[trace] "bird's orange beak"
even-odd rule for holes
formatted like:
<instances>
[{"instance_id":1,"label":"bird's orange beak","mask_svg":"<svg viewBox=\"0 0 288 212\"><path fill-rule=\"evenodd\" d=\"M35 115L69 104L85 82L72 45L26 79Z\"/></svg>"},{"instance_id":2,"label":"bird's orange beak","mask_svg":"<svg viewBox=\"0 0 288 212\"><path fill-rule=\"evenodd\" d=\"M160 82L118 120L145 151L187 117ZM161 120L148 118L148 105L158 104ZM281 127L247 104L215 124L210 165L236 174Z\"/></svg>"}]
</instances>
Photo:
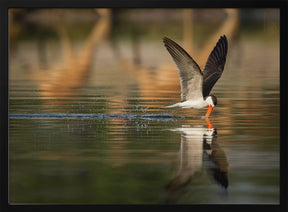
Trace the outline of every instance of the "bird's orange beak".
<instances>
[{"instance_id":1,"label":"bird's orange beak","mask_svg":"<svg viewBox=\"0 0 288 212\"><path fill-rule=\"evenodd\" d=\"M213 109L213 107L214 106L210 105L209 106L206 113L205 117L209 117Z\"/></svg>"}]
</instances>

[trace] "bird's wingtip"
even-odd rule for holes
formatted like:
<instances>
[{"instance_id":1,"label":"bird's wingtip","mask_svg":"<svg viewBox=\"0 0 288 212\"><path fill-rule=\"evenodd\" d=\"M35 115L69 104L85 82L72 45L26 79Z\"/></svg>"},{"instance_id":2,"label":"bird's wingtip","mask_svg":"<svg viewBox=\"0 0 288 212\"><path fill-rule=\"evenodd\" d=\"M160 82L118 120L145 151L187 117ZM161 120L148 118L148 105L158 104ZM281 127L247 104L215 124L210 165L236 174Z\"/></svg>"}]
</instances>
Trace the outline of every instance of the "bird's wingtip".
<instances>
[{"instance_id":1,"label":"bird's wingtip","mask_svg":"<svg viewBox=\"0 0 288 212\"><path fill-rule=\"evenodd\" d=\"M220 35L220 39L228 40L227 39L227 38L225 34L224 33L221 37Z\"/></svg>"},{"instance_id":2,"label":"bird's wingtip","mask_svg":"<svg viewBox=\"0 0 288 212\"><path fill-rule=\"evenodd\" d=\"M169 40L172 40L167 37L165 35L162 39L164 43L165 42Z\"/></svg>"}]
</instances>

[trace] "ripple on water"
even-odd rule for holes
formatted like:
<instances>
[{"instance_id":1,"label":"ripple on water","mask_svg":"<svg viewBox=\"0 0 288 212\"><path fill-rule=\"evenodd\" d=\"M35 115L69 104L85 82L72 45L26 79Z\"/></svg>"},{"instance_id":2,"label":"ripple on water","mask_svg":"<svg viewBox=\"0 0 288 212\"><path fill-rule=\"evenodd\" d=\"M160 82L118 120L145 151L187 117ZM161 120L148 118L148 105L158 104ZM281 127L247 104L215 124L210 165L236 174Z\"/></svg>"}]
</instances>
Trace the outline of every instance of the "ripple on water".
<instances>
[{"instance_id":1,"label":"ripple on water","mask_svg":"<svg viewBox=\"0 0 288 212\"><path fill-rule=\"evenodd\" d=\"M66 114L58 113L56 114L11 114L10 113L9 118L14 119L114 119L118 118L123 119L130 119L128 120L135 119L153 120L164 121L170 121L176 119L183 119L186 117L180 116L174 116L170 114L166 113L156 114L147 114L143 115L129 114Z\"/></svg>"}]
</instances>

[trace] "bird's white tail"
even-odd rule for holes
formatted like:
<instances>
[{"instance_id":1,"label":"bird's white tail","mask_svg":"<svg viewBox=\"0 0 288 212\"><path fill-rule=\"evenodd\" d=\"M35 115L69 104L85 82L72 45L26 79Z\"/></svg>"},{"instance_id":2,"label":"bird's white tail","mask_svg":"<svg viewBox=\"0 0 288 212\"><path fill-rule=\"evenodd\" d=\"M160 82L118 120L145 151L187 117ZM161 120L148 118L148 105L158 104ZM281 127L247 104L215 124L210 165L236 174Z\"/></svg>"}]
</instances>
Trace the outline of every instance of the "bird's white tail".
<instances>
[{"instance_id":1,"label":"bird's white tail","mask_svg":"<svg viewBox=\"0 0 288 212\"><path fill-rule=\"evenodd\" d=\"M174 108L179 107L179 103L175 103L175 104L164 107L162 108Z\"/></svg>"}]
</instances>

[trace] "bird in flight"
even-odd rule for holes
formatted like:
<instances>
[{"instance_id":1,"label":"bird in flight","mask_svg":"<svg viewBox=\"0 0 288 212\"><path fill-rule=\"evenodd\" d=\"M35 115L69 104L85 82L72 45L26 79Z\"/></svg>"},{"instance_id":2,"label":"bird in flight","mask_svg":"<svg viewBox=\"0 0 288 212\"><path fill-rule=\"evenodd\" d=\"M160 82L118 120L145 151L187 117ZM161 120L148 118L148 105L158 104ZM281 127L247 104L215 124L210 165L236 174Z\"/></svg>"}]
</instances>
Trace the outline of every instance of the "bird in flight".
<instances>
[{"instance_id":1,"label":"bird in flight","mask_svg":"<svg viewBox=\"0 0 288 212\"><path fill-rule=\"evenodd\" d=\"M202 71L198 65L188 53L179 45L174 41L166 37L163 38L164 44L178 68L180 80L181 88L181 102L165 107L166 108L189 108L200 109L208 106L208 108L205 117L209 117L209 116L217 103L217 98L213 95L209 95L214 85L221 76L223 72L226 60L227 53L228 49L228 43L227 39L225 35L219 37L219 39L216 45L210 54Z\"/></svg>"}]
</instances>

